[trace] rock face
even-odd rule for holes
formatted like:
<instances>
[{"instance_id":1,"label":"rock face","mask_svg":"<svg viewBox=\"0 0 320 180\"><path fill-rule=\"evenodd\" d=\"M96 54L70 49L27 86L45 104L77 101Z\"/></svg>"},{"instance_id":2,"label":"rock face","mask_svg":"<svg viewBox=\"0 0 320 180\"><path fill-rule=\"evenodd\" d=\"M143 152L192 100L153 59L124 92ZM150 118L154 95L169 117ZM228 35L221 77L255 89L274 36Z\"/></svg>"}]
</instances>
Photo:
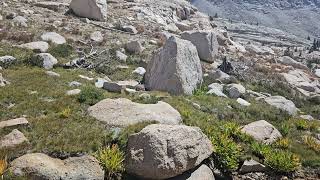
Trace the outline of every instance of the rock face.
<instances>
[{"instance_id":1,"label":"rock face","mask_svg":"<svg viewBox=\"0 0 320 180\"><path fill-rule=\"evenodd\" d=\"M179 176L169 179L170 180L215 180L215 179L214 175L212 171L208 166L203 164L198 168L193 171L185 173Z\"/></svg>"},{"instance_id":2,"label":"rock face","mask_svg":"<svg viewBox=\"0 0 320 180\"><path fill-rule=\"evenodd\" d=\"M189 32L184 32L181 36L183 39L191 41L196 47L199 55L200 59L209 62L214 62L215 57L218 53L218 48L219 46L216 35L215 36L214 32L208 31L187 31Z\"/></svg>"},{"instance_id":3,"label":"rock face","mask_svg":"<svg viewBox=\"0 0 320 180\"><path fill-rule=\"evenodd\" d=\"M81 17L85 17L87 18L96 20L101 21L105 21L107 18L107 1L105 0L72 0L70 7L75 14Z\"/></svg>"},{"instance_id":4,"label":"rock face","mask_svg":"<svg viewBox=\"0 0 320 180\"><path fill-rule=\"evenodd\" d=\"M66 42L65 38L59 34L55 32L49 32L42 34L41 39L44 41L52 42L52 43L60 45L58 44L65 44Z\"/></svg>"},{"instance_id":5,"label":"rock face","mask_svg":"<svg viewBox=\"0 0 320 180\"><path fill-rule=\"evenodd\" d=\"M284 97L280 96L273 96L265 98L265 101L270 105L287 112L288 114L292 115L296 115L298 110L293 102L289 100Z\"/></svg>"},{"instance_id":6,"label":"rock face","mask_svg":"<svg viewBox=\"0 0 320 180\"><path fill-rule=\"evenodd\" d=\"M11 163L11 168L9 169L15 177L25 176L31 179L41 179L60 180L81 179L100 180L104 180L104 173L100 166L98 161L92 156L72 157L64 160L56 159L50 157L44 154L38 153L32 154L27 154L16 159Z\"/></svg>"},{"instance_id":7,"label":"rock face","mask_svg":"<svg viewBox=\"0 0 320 180\"><path fill-rule=\"evenodd\" d=\"M106 99L101 101L88 109L90 115L98 120L103 122L109 125L120 127L126 126L140 122L149 121L156 121L163 124L180 124L181 120L181 117L178 111L176 110L168 104L164 102L160 101L156 104L142 104L136 103L124 98L118 99Z\"/></svg>"},{"instance_id":8,"label":"rock face","mask_svg":"<svg viewBox=\"0 0 320 180\"><path fill-rule=\"evenodd\" d=\"M146 179L164 179L174 177L195 167L212 154L213 148L209 139L203 134L199 128L195 127L190 127L182 125L178 125L174 126L170 125L163 125L155 124L148 126L138 133L130 136L128 142L127 154L125 162L125 166L128 173L133 174Z\"/></svg>"},{"instance_id":9,"label":"rock face","mask_svg":"<svg viewBox=\"0 0 320 180\"><path fill-rule=\"evenodd\" d=\"M0 149L3 148L13 148L23 143L28 141L26 137L25 137L23 133L16 129L15 128L12 132L2 138L1 137L0 144Z\"/></svg>"},{"instance_id":10,"label":"rock face","mask_svg":"<svg viewBox=\"0 0 320 180\"><path fill-rule=\"evenodd\" d=\"M176 95L182 94L186 94L191 95L192 93L202 81L202 70L199 57L195 46L191 42L184 40L182 40L172 36L167 41L163 48L160 49L159 52L154 55L152 61L148 64L147 71L145 75L145 84L147 89L152 90L168 91L170 93Z\"/></svg>"},{"instance_id":11,"label":"rock face","mask_svg":"<svg viewBox=\"0 0 320 180\"><path fill-rule=\"evenodd\" d=\"M278 139L282 137L281 133L272 125L271 124L264 120L260 120L249 124L243 127L241 131L251 136L256 140L266 144L270 144L274 142Z\"/></svg>"}]
</instances>

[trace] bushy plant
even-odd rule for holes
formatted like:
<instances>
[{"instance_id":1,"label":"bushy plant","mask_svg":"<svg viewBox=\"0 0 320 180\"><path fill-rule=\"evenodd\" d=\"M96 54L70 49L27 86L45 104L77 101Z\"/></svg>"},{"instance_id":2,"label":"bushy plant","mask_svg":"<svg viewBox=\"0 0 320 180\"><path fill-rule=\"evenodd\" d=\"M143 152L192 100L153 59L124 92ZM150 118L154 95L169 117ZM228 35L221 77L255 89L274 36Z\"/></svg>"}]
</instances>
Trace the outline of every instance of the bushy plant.
<instances>
[{"instance_id":1,"label":"bushy plant","mask_svg":"<svg viewBox=\"0 0 320 180\"><path fill-rule=\"evenodd\" d=\"M208 91L209 90L207 86L203 85L201 85L198 89L194 90L193 95L197 96L206 95L206 94Z\"/></svg>"},{"instance_id":2,"label":"bushy plant","mask_svg":"<svg viewBox=\"0 0 320 180\"><path fill-rule=\"evenodd\" d=\"M6 170L8 165L6 157L4 159L0 159L0 177L3 178L3 174L4 174Z\"/></svg>"},{"instance_id":3,"label":"bushy plant","mask_svg":"<svg viewBox=\"0 0 320 180\"><path fill-rule=\"evenodd\" d=\"M60 45L55 45L50 47L48 51L51 55L57 58L64 58L68 57L73 53L73 49L72 46L71 46L67 44L62 44Z\"/></svg>"},{"instance_id":4,"label":"bushy plant","mask_svg":"<svg viewBox=\"0 0 320 180\"><path fill-rule=\"evenodd\" d=\"M270 153L267 153L265 157L264 164L268 166L274 170L281 173L285 173L292 172L296 170L300 167L300 159L297 155L292 153L288 151L280 150L276 150Z\"/></svg>"},{"instance_id":5,"label":"bushy plant","mask_svg":"<svg viewBox=\"0 0 320 180\"><path fill-rule=\"evenodd\" d=\"M289 124L283 123L285 124L282 124L279 130L281 134L285 137L289 134L291 128Z\"/></svg>"},{"instance_id":6,"label":"bushy plant","mask_svg":"<svg viewBox=\"0 0 320 180\"><path fill-rule=\"evenodd\" d=\"M253 153L253 154L262 159L266 156L266 154L270 153L272 149L271 146L264 144L256 142L253 142L251 145L251 149Z\"/></svg>"},{"instance_id":7,"label":"bushy plant","mask_svg":"<svg viewBox=\"0 0 320 180\"><path fill-rule=\"evenodd\" d=\"M309 135L307 135L303 137L303 140L304 144L308 146L308 147L316 152L319 152L320 154L320 143L313 137Z\"/></svg>"},{"instance_id":8,"label":"bushy plant","mask_svg":"<svg viewBox=\"0 0 320 180\"><path fill-rule=\"evenodd\" d=\"M275 144L276 147L283 149L288 149L290 145L290 143L289 138L282 138L278 140Z\"/></svg>"},{"instance_id":9,"label":"bushy plant","mask_svg":"<svg viewBox=\"0 0 320 180\"><path fill-rule=\"evenodd\" d=\"M93 105L95 104L104 98L103 92L101 90L91 86L87 86L82 89L81 92L78 97L78 101L81 103L84 103L89 105Z\"/></svg>"},{"instance_id":10,"label":"bushy plant","mask_svg":"<svg viewBox=\"0 0 320 180\"><path fill-rule=\"evenodd\" d=\"M308 122L306 120L300 119L296 121L295 124L297 129L300 130L305 130L309 129Z\"/></svg>"},{"instance_id":11,"label":"bushy plant","mask_svg":"<svg viewBox=\"0 0 320 180\"><path fill-rule=\"evenodd\" d=\"M215 150L214 155L215 162L221 170L226 172L233 171L237 169L238 169L240 158L242 154L241 149L241 147L225 134L220 134L211 138Z\"/></svg>"},{"instance_id":12,"label":"bushy plant","mask_svg":"<svg viewBox=\"0 0 320 180\"><path fill-rule=\"evenodd\" d=\"M117 145L113 145L105 148L99 149L94 155L100 163L103 168L104 168L106 177L108 179L120 179L122 174L124 171L124 162L123 164L124 158L124 153L119 149Z\"/></svg>"},{"instance_id":13,"label":"bushy plant","mask_svg":"<svg viewBox=\"0 0 320 180\"><path fill-rule=\"evenodd\" d=\"M68 107L66 108L61 112L59 114L60 117L63 118L69 118L72 112L72 110Z\"/></svg>"}]
</instances>

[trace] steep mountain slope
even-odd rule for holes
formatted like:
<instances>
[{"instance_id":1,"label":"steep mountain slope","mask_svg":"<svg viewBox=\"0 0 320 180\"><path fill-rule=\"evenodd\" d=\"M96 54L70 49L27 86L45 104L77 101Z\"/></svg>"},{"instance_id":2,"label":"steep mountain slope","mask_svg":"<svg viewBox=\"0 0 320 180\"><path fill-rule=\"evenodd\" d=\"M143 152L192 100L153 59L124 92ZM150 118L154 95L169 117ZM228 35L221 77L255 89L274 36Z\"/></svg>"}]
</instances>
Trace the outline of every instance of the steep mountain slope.
<instances>
[{"instance_id":1,"label":"steep mountain slope","mask_svg":"<svg viewBox=\"0 0 320 180\"><path fill-rule=\"evenodd\" d=\"M316 36L316 37L320 35L320 22L318 21L320 17L320 0L294 0L296 1L286 0L279 1L273 0L223 0L193 0L192 3L202 11L208 14L213 15L217 14L221 17L228 18L234 21L240 21L251 24L256 24L258 23L270 27L278 28L296 35L304 37L311 36Z\"/></svg>"}]
</instances>

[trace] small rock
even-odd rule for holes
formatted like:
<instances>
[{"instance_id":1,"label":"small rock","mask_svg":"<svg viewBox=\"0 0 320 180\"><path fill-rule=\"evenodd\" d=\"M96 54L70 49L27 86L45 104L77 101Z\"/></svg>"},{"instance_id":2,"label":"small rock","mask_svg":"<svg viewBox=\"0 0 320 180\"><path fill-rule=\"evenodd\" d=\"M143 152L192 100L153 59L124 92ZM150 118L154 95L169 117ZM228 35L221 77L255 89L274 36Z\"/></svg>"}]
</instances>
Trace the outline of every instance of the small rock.
<instances>
[{"instance_id":1,"label":"small rock","mask_svg":"<svg viewBox=\"0 0 320 180\"><path fill-rule=\"evenodd\" d=\"M141 53L144 49L142 45L139 41L135 40L136 41L131 41L128 43L127 43L125 47L128 52L133 54L137 54Z\"/></svg>"},{"instance_id":2,"label":"small rock","mask_svg":"<svg viewBox=\"0 0 320 180\"><path fill-rule=\"evenodd\" d=\"M240 84L229 84L231 85L227 85L226 90L227 91L230 98L238 98L246 93L246 91L245 87Z\"/></svg>"},{"instance_id":3,"label":"small rock","mask_svg":"<svg viewBox=\"0 0 320 180\"><path fill-rule=\"evenodd\" d=\"M5 67L7 67L15 63L16 62L16 58L12 56L3 56L1 57L0 58L0 66Z\"/></svg>"},{"instance_id":4,"label":"small rock","mask_svg":"<svg viewBox=\"0 0 320 180\"><path fill-rule=\"evenodd\" d=\"M27 19L21 16L18 16L14 18L13 21L16 25L23 27L28 27L27 22L29 21Z\"/></svg>"},{"instance_id":5,"label":"small rock","mask_svg":"<svg viewBox=\"0 0 320 180\"><path fill-rule=\"evenodd\" d=\"M55 32L47 32L43 34L42 33L41 38L44 42L45 41L51 42L55 44L65 44L66 42L65 38L59 34Z\"/></svg>"},{"instance_id":6,"label":"small rock","mask_svg":"<svg viewBox=\"0 0 320 180\"><path fill-rule=\"evenodd\" d=\"M100 121L112 126L123 127L141 122L150 122L154 121L165 124L181 124L181 117L178 111L168 104L160 101L156 104L141 104L133 102L130 100L121 98L119 99L106 99L101 101L88 109L89 115L95 118Z\"/></svg>"},{"instance_id":7,"label":"small rock","mask_svg":"<svg viewBox=\"0 0 320 180\"><path fill-rule=\"evenodd\" d=\"M20 45L18 47L29 49L39 52L43 52L41 53L47 52L48 48L49 48L49 44L47 42L41 41L36 41L38 42L33 42Z\"/></svg>"},{"instance_id":8,"label":"small rock","mask_svg":"<svg viewBox=\"0 0 320 180\"><path fill-rule=\"evenodd\" d=\"M66 92L66 95L70 96L74 96L80 94L81 92L81 90L79 89L72 89L74 90L70 90Z\"/></svg>"},{"instance_id":9,"label":"small rock","mask_svg":"<svg viewBox=\"0 0 320 180\"><path fill-rule=\"evenodd\" d=\"M223 92L223 85L218 83L213 83L208 86L209 90L207 93L207 94L219 96L217 97L223 97L227 98L227 97Z\"/></svg>"},{"instance_id":10,"label":"small rock","mask_svg":"<svg viewBox=\"0 0 320 180\"><path fill-rule=\"evenodd\" d=\"M131 26L124 26L122 27L123 31L128 32L133 34L137 34L138 33L137 29L133 26L129 25Z\"/></svg>"},{"instance_id":11,"label":"small rock","mask_svg":"<svg viewBox=\"0 0 320 180\"><path fill-rule=\"evenodd\" d=\"M86 155L79 157L71 157L63 160L52 158L44 154L40 153L35 153L31 154L27 154L20 157L11 162L11 166L8 171L12 172L13 177L27 177L31 179L69 180L74 179L74 180L78 179L104 180L104 172L100 166L98 160L91 156Z\"/></svg>"},{"instance_id":12,"label":"small rock","mask_svg":"<svg viewBox=\"0 0 320 180\"><path fill-rule=\"evenodd\" d=\"M252 104L247 101L241 98L238 98L237 101L240 105L245 106L249 106Z\"/></svg>"},{"instance_id":13,"label":"small rock","mask_svg":"<svg viewBox=\"0 0 320 180\"><path fill-rule=\"evenodd\" d=\"M273 96L265 98L265 102L269 104L270 105L287 112L288 114L292 115L296 115L298 111L298 110L295 105L292 101L285 98L286 97L278 96Z\"/></svg>"},{"instance_id":14,"label":"small rock","mask_svg":"<svg viewBox=\"0 0 320 180\"><path fill-rule=\"evenodd\" d=\"M241 131L251 136L256 140L266 144L271 144L276 141L280 138L282 138L282 136L280 132L272 125L266 121L265 120L261 120L259 121L253 122L243 127Z\"/></svg>"},{"instance_id":15,"label":"small rock","mask_svg":"<svg viewBox=\"0 0 320 180\"><path fill-rule=\"evenodd\" d=\"M90 39L93 41L99 43L103 42L104 39L102 33L100 31L96 31L92 33L91 32Z\"/></svg>"},{"instance_id":16,"label":"small rock","mask_svg":"<svg viewBox=\"0 0 320 180\"><path fill-rule=\"evenodd\" d=\"M94 78L91 78L83 75L79 75L80 78L90 81L94 80Z\"/></svg>"},{"instance_id":17,"label":"small rock","mask_svg":"<svg viewBox=\"0 0 320 180\"><path fill-rule=\"evenodd\" d=\"M104 84L104 83L112 81L110 79L106 79L98 78L96 82L95 83L95 87L99 88L103 88Z\"/></svg>"},{"instance_id":18,"label":"small rock","mask_svg":"<svg viewBox=\"0 0 320 180\"><path fill-rule=\"evenodd\" d=\"M121 62L125 63L128 57L128 56L123 53L120 51L116 51L116 58Z\"/></svg>"},{"instance_id":19,"label":"small rock","mask_svg":"<svg viewBox=\"0 0 320 180\"><path fill-rule=\"evenodd\" d=\"M310 120L308 121L316 120L310 115L300 115L300 119L301 118L305 120Z\"/></svg>"},{"instance_id":20,"label":"small rock","mask_svg":"<svg viewBox=\"0 0 320 180\"><path fill-rule=\"evenodd\" d=\"M12 132L2 138L1 137L0 144L0 149L5 148L13 148L22 144L23 143L28 141L26 137L25 137L23 133L16 129L15 128Z\"/></svg>"},{"instance_id":21,"label":"small rock","mask_svg":"<svg viewBox=\"0 0 320 180\"><path fill-rule=\"evenodd\" d=\"M35 65L42 67L46 69L52 69L54 65L56 65L58 62L58 60L50 54L48 53L41 53L34 56L36 57L34 61L32 63Z\"/></svg>"},{"instance_id":22,"label":"small rock","mask_svg":"<svg viewBox=\"0 0 320 180\"><path fill-rule=\"evenodd\" d=\"M45 73L50 76L55 77L60 77L60 74L57 73L52 71L46 71Z\"/></svg>"},{"instance_id":23,"label":"small rock","mask_svg":"<svg viewBox=\"0 0 320 180\"><path fill-rule=\"evenodd\" d=\"M251 159L252 160L246 160L242 166L241 165L240 172L243 173L260 172L265 172L267 169L268 168L264 165L256 161Z\"/></svg>"},{"instance_id":24,"label":"small rock","mask_svg":"<svg viewBox=\"0 0 320 180\"><path fill-rule=\"evenodd\" d=\"M74 87L78 87L82 85L82 83L75 81L73 81L69 83L69 86Z\"/></svg>"},{"instance_id":25,"label":"small rock","mask_svg":"<svg viewBox=\"0 0 320 180\"><path fill-rule=\"evenodd\" d=\"M18 119L13 119L5 121L0 121L0 129L2 129L8 127L12 127L22 125L28 125L29 123L26 118L16 118Z\"/></svg>"},{"instance_id":26,"label":"small rock","mask_svg":"<svg viewBox=\"0 0 320 180\"><path fill-rule=\"evenodd\" d=\"M135 74L137 74L143 76L146 72L145 68L141 67L136 68L133 72Z\"/></svg>"},{"instance_id":27,"label":"small rock","mask_svg":"<svg viewBox=\"0 0 320 180\"><path fill-rule=\"evenodd\" d=\"M316 69L315 71L315 75L320 78L320 69Z\"/></svg>"},{"instance_id":28,"label":"small rock","mask_svg":"<svg viewBox=\"0 0 320 180\"><path fill-rule=\"evenodd\" d=\"M215 180L215 179L214 175L212 171L207 165L204 164L200 166L200 167L189 172L186 172L183 174L173 178L168 179L170 180Z\"/></svg>"},{"instance_id":29,"label":"small rock","mask_svg":"<svg viewBox=\"0 0 320 180\"><path fill-rule=\"evenodd\" d=\"M133 80L128 80L130 81L126 81L110 82L104 82L103 86L103 90L104 89L110 92L114 92L119 93L123 90L127 88L132 88L134 89L136 85L140 84L138 82Z\"/></svg>"},{"instance_id":30,"label":"small rock","mask_svg":"<svg viewBox=\"0 0 320 180\"><path fill-rule=\"evenodd\" d=\"M10 84L10 82L3 78L2 74L0 72L0 87L3 87L9 84Z\"/></svg>"}]
</instances>

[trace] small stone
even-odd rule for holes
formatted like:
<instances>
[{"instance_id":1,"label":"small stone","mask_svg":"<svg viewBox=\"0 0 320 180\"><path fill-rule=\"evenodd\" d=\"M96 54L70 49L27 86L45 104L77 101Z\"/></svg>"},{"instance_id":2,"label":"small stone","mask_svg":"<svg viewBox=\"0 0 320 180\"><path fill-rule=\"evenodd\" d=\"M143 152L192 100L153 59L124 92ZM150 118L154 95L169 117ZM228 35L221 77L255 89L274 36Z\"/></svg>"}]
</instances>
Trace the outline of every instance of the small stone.
<instances>
[{"instance_id":1,"label":"small stone","mask_svg":"<svg viewBox=\"0 0 320 180\"><path fill-rule=\"evenodd\" d=\"M75 81L73 81L69 83L69 86L74 87L78 87L82 85L82 83Z\"/></svg>"},{"instance_id":2,"label":"small stone","mask_svg":"<svg viewBox=\"0 0 320 180\"><path fill-rule=\"evenodd\" d=\"M16 25L23 27L28 27L27 22L29 21L27 19L21 16L18 16L14 18L13 21Z\"/></svg>"},{"instance_id":3,"label":"small stone","mask_svg":"<svg viewBox=\"0 0 320 180\"><path fill-rule=\"evenodd\" d=\"M40 53L35 56L36 58L37 59L33 62L31 62L35 65L42 67L46 69L52 69L54 65L56 65L58 62L58 60L50 54L48 53Z\"/></svg>"},{"instance_id":4,"label":"small stone","mask_svg":"<svg viewBox=\"0 0 320 180\"><path fill-rule=\"evenodd\" d=\"M5 67L7 67L15 63L16 62L16 58L12 56L3 56L1 57L0 58L0 66Z\"/></svg>"},{"instance_id":5,"label":"small stone","mask_svg":"<svg viewBox=\"0 0 320 180\"><path fill-rule=\"evenodd\" d=\"M123 53L120 51L116 51L116 58L121 62L125 63L128 57L128 56Z\"/></svg>"},{"instance_id":6,"label":"small stone","mask_svg":"<svg viewBox=\"0 0 320 180\"><path fill-rule=\"evenodd\" d=\"M310 120L308 121L316 120L310 115L300 115L300 119L301 118L305 120Z\"/></svg>"},{"instance_id":7,"label":"small stone","mask_svg":"<svg viewBox=\"0 0 320 180\"><path fill-rule=\"evenodd\" d=\"M243 173L260 172L265 172L267 170L266 166L256 161L251 159L252 160L246 160L242 166L241 165L240 172Z\"/></svg>"},{"instance_id":8,"label":"small stone","mask_svg":"<svg viewBox=\"0 0 320 180\"><path fill-rule=\"evenodd\" d=\"M99 43L103 42L104 39L102 33L100 31L96 31L92 33L91 32L90 39L93 41Z\"/></svg>"},{"instance_id":9,"label":"small stone","mask_svg":"<svg viewBox=\"0 0 320 180\"><path fill-rule=\"evenodd\" d=\"M142 45L139 41L135 40L136 41L131 41L128 43L127 43L125 47L128 52L133 54L137 54L141 53L144 49Z\"/></svg>"},{"instance_id":10,"label":"small stone","mask_svg":"<svg viewBox=\"0 0 320 180\"><path fill-rule=\"evenodd\" d=\"M81 92L81 90L79 89L72 89L74 90L70 90L66 92L66 95L70 96L74 96L80 94Z\"/></svg>"},{"instance_id":11,"label":"small stone","mask_svg":"<svg viewBox=\"0 0 320 180\"><path fill-rule=\"evenodd\" d=\"M133 34L137 34L138 33L137 29L133 26L129 25L131 26L124 26L122 27L123 31L128 32Z\"/></svg>"},{"instance_id":12,"label":"small stone","mask_svg":"<svg viewBox=\"0 0 320 180\"><path fill-rule=\"evenodd\" d=\"M237 101L240 105L245 106L249 106L252 104L247 101L241 98L238 98Z\"/></svg>"},{"instance_id":13,"label":"small stone","mask_svg":"<svg viewBox=\"0 0 320 180\"><path fill-rule=\"evenodd\" d=\"M21 125L28 125L29 123L26 118L16 118L18 119L13 119L5 121L0 121L0 129L8 127L13 127Z\"/></svg>"},{"instance_id":14,"label":"small stone","mask_svg":"<svg viewBox=\"0 0 320 180\"><path fill-rule=\"evenodd\" d=\"M1 137L0 144L0 149L5 148L13 148L22 144L23 143L28 141L26 137L25 137L23 133L16 129L15 128L12 132L2 138Z\"/></svg>"},{"instance_id":15,"label":"small stone","mask_svg":"<svg viewBox=\"0 0 320 180\"><path fill-rule=\"evenodd\" d=\"M90 81L94 80L94 78L91 78L83 75L79 75L80 78Z\"/></svg>"},{"instance_id":16,"label":"small stone","mask_svg":"<svg viewBox=\"0 0 320 180\"><path fill-rule=\"evenodd\" d=\"M240 84L229 84L231 85L227 85L226 91L227 91L230 98L238 98L246 93L246 91L245 87Z\"/></svg>"},{"instance_id":17,"label":"small stone","mask_svg":"<svg viewBox=\"0 0 320 180\"><path fill-rule=\"evenodd\" d=\"M95 86L98 88L103 88L104 83L106 82L110 82L110 79L106 79L98 78L96 82L95 81Z\"/></svg>"},{"instance_id":18,"label":"small stone","mask_svg":"<svg viewBox=\"0 0 320 180\"><path fill-rule=\"evenodd\" d=\"M46 71L46 74L53 77L60 77L60 74L57 73L52 71Z\"/></svg>"},{"instance_id":19,"label":"small stone","mask_svg":"<svg viewBox=\"0 0 320 180\"><path fill-rule=\"evenodd\" d=\"M49 44L47 42L41 41L36 41L38 42L33 42L20 45L18 47L24 48L32 50L39 52L43 52L41 53L47 52L48 48L49 48Z\"/></svg>"},{"instance_id":20,"label":"small stone","mask_svg":"<svg viewBox=\"0 0 320 180\"><path fill-rule=\"evenodd\" d=\"M140 67L136 68L133 72L135 74L141 75L142 76L146 73L146 69L142 67Z\"/></svg>"},{"instance_id":21,"label":"small stone","mask_svg":"<svg viewBox=\"0 0 320 180\"><path fill-rule=\"evenodd\" d=\"M62 36L59 34L55 32L48 32L43 34L42 33L41 38L44 42L45 41L51 42L55 44L64 44L66 43L66 39Z\"/></svg>"}]
</instances>

